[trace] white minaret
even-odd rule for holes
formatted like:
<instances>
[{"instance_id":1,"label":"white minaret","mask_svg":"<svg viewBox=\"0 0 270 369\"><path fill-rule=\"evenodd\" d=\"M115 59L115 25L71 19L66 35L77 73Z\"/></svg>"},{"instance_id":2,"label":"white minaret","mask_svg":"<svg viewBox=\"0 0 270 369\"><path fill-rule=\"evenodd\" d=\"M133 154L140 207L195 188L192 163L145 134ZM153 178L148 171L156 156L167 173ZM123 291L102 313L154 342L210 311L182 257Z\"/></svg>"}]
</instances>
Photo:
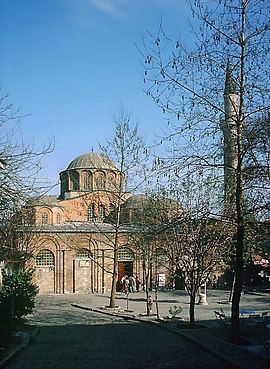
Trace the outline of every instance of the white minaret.
<instances>
[{"instance_id":1,"label":"white minaret","mask_svg":"<svg viewBox=\"0 0 270 369\"><path fill-rule=\"evenodd\" d=\"M235 82L233 78L229 61L228 60L227 66L225 83L224 94L224 99L225 119L221 123L221 127L223 132L224 140L224 195L227 206L230 206L230 204L234 203L235 193L235 178L237 166L237 131L238 107L238 94L237 94Z\"/></svg>"}]
</instances>

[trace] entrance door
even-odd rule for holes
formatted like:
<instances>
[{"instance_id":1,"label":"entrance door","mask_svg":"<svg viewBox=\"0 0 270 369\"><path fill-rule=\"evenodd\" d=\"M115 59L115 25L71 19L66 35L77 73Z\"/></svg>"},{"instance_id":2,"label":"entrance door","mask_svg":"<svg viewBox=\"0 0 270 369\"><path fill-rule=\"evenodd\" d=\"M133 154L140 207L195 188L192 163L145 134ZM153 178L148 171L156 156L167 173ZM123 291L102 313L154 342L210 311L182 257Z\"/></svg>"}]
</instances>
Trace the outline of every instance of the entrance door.
<instances>
[{"instance_id":1,"label":"entrance door","mask_svg":"<svg viewBox=\"0 0 270 369\"><path fill-rule=\"evenodd\" d=\"M124 275L129 275L127 276L133 275L133 262L131 261L124 261L122 262L118 262L118 280L121 281L121 280Z\"/></svg>"},{"instance_id":2,"label":"entrance door","mask_svg":"<svg viewBox=\"0 0 270 369\"><path fill-rule=\"evenodd\" d=\"M131 261L121 261L123 262L118 262L118 276L117 291L121 291L121 280L124 275L129 275L127 276L133 275L133 262Z\"/></svg>"},{"instance_id":3,"label":"entrance door","mask_svg":"<svg viewBox=\"0 0 270 369\"><path fill-rule=\"evenodd\" d=\"M118 290L121 290L121 280L124 275L128 275L129 276L133 275L133 268L134 254L131 249L127 248L128 247L124 247L119 249L117 253L118 263Z\"/></svg>"}]
</instances>

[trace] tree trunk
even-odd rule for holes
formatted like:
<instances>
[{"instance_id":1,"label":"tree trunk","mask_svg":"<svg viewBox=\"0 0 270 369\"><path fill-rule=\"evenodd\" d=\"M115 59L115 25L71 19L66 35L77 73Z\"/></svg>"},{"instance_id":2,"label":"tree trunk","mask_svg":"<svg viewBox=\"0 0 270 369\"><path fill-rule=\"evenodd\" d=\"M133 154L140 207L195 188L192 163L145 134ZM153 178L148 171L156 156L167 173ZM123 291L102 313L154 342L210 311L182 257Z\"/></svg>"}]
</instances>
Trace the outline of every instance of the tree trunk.
<instances>
[{"instance_id":1,"label":"tree trunk","mask_svg":"<svg viewBox=\"0 0 270 369\"><path fill-rule=\"evenodd\" d=\"M231 303L232 302L232 298L235 286L235 274L234 272L233 279L233 280L231 288L229 297L229 301L227 302Z\"/></svg>"},{"instance_id":2,"label":"tree trunk","mask_svg":"<svg viewBox=\"0 0 270 369\"><path fill-rule=\"evenodd\" d=\"M192 325L192 327L195 323L195 306L196 294L192 292L192 294L190 296L190 304L189 309L190 321L190 325Z\"/></svg>"},{"instance_id":3,"label":"tree trunk","mask_svg":"<svg viewBox=\"0 0 270 369\"><path fill-rule=\"evenodd\" d=\"M159 312L158 295L158 287L156 284L155 297L155 302L156 310L157 320L158 320L160 319Z\"/></svg>"},{"instance_id":4,"label":"tree trunk","mask_svg":"<svg viewBox=\"0 0 270 369\"><path fill-rule=\"evenodd\" d=\"M243 262L243 247L244 233L244 229L243 225L238 225L237 230L237 235L236 256L235 279L233 295L232 299L231 320L231 339L233 343L240 343L240 331L239 308L242 289L242 284Z\"/></svg>"},{"instance_id":5,"label":"tree trunk","mask_svg":"<svg viewBox=\"0 0 270 369\"><path fill-rule=\"evenodd\" d=\"M241 21L241 34L240 38L241 52L241 61L240 68L241 66L240 79L240 98L238 119L236 120L237 136L237 153L236 188L236 195L235 199L237 219L237 234L235 268L235 285L232 299L231 320L231 338L233 343L240 343L240 330L239 307L242 289L243 260L244 240L244 214L243 205L244 201L243 184L243 171L242 162L244 154L242 144L244 117L244 106L245 84L245 76L246 42L245 37L246 15L246 6L248 2L242 2Z\"/></svg>"},{"instance_id":6,"label":"tree trunk","mask_svg":"<svg viewBox=\"0 0 270 369\"><path fill-rule=\"evenodd\" d=\"M116 297L116 290L118 278L118 267L117 254L117 250L115 250L114 253L114 261L113 270L112 283L110 299L110 308L114 308L116 307L115 303Z\"/></svg>"},{"instance_id":7,"label":"tree trunk","mask_svg":"<svg viewBox=\"0 0 270 369\"><path fill-rule=\"evenodd\" d=\"M116 292L118 277L118 256L117 254L119 246L118 244L119 242L119 238L120 218L120 210L121 212L120 203L120 192L118 195L118 202L116 215L115 232L114 244L113 255L113 272L111 290L110 303L110 307L115 309ZM122 185L120 180L120 191Z\"/></svg>"},{"instance_id":8,"label":"tree trunk","mask_svg":"<svg viewBox=\"0 0 270 369\"><path fill-rule=\"evenodd\" d=\"M147 316L150 316L150 308L149 301L149 297L151 297L149 294L148 288L146 288L146 304Z\"/></svg>"}]
</instances>

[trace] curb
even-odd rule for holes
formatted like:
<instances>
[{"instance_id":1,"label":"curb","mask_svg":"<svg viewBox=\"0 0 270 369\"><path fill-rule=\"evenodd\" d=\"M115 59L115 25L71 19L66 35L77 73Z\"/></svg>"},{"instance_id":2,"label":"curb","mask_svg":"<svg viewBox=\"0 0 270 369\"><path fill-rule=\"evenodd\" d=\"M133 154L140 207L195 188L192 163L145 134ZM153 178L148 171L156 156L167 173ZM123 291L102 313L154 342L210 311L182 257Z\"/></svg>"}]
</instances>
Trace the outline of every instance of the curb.
<instances>
[{"instance_id":1,"label":"curb","mask_svg":"<svg viewBox=\"0 0 270 369\"><path fill-rule=\"evenodd\" d=\"M15 336L23 338L22 339L19 345L14 345L0 362L0 369L4 368L11 359L17 354L27 347L27 346L32 338L37 335L38 331L38 328L35 328L31 333L20 331L18 331L15 335Z\"/></svg>"},{"instance_id":2,"label":"curb","mask_svg":"<svg viewBox=\"0 0 270 369\"><path fill-rule=\"evenodd\" d=\"M255 366L253 360L257 361L256 362L256 368L269 368L269 361L261 357L257 354L248 350L241 346L236 346L229 342L222 340L216 339L216 349L203 343L208 341L203 338L204 332L208 329L200 330L201 329L196 330L200 338L195 338L194 335L188 333L181 330L176 330L167 326L159 324L159 322L157 321L147 319L143 319L136 315L132 314L121 313L116 308L114 311L106 310L106 307L100 308L94 308L78 305L80 304L71 304L73 307L81 309L95 312L128 320L139 321L137 322L143 323L150 324L161 329L169 331L186 339L191 342L227 363L233 369L253 369ZM230 359L230 355L234 356L236 360ZM239 357L240 354L244 354L240 360ZM263 366L258 366L259 364L263 364ZM201 336L200 333L203 333Z\"/></svg>"}]
</instances>

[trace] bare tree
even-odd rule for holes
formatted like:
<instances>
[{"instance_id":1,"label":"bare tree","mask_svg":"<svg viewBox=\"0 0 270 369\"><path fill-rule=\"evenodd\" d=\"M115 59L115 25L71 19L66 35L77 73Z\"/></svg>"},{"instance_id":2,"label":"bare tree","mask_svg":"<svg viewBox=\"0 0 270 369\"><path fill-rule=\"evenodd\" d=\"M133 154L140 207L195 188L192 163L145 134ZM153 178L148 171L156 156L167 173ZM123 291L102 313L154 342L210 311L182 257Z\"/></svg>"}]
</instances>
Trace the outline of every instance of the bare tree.
<instances>
[{"instance_id":1,"label":"bare tree","mask_svg":"<svg viewBox=\"0 0 270 369\"><path fill-rule=\"evenodd\" d=\"M14 266L24 266L25 261L29 258L31 253L28 247L31 239L31 230L33 226L33 214L28 208L22 208L32 196L36 196L46 189L48 189L48 184L37 176L41 168L41 159L53 150L53 142L49 143L40 150L35 149L33 144L26 144L23 139L19 130L20 121L23 117L13 107L10 103L7 95L1 95L0 100L0 144L1 148L0 155L0 237L1 244L0 255L0 260L5 260Z\"/></svg>"},{"instance_id":2,"label":"bare tree","mask_svg":"<svg viewBox=\"0 0 270 369\"><path fill-rule=\"evenodd\" d=\"M154 193L149 196L142 210L140 224L142 228L139 237L140 252L148 256L149 263L157 263L163 255L162 267L166 269L169 276L175 280L180 277L183 282L184 286L190 297L189 313L191 326L195 324L195 302L201 286L205 284L211 274L221 267L225 268L228 255L231 251L229 245L234 233L230 223L223 219L213 216L212 201L214 192L212 180L189 175L180 183L175 183L166 190L163 188L161 192Z\"/></svg>"},{"instance_id":3,"label":"bare tree","mask_svg":"<svg viewBox=\"0 0 270 369\"><path fill-rule=\"evenodd\" d=\"M190 319L190 324L194 326L195 320L195 303L201 287L207 283L211 274L215 272L221 265L223 260L226 260L226 254L228 249L228 242L231 241L231 234L228 229L228 225L223 221L202 216L195 219L189 218L187 213L184 218L177 222L172 229L166 232L167 248L170 261L174 271L182 278L185 287L190 297L189 313Z\"/></svg>"},{"instance_id":4,"label":"bare tree","mask_svg":"<svg viewBox=\"0 0 270 369\"><path fill-rule=\"evenodd\" d=\"M149 291L155 290L157 304L158 276L158 270L159 260L163 255L162 234L162 230L167 227L171 219L178 216L181 211L180 207L176 202L169 199L164 191L156 193L152 191L146 195L134 218L135 231L132 235L134 244L136 245L138 256L142 262L143 276L143 287L146 293L147 315L150 315L149 296ZM168 265L164 266L168 270Z\"/></svg>"},{"instance_id":5,"label":"bare tree","mask_svg":"<svg viewBox=\"0 0 270 369\"><path fill-rule=\"evenodd\" d=\"M115 306L116 290L118 278L118 251L120 246L121 220L121 206L127 197L127 194L124 189L125 185L129 190L132 188L134 192L144 178L137 175L142 175L144 170L143 165L144 160L147 156L147 151L145 150L143 141L138 130L138 123L133 124L131 118L131 114L124 111L124 108L120 108L114 117L115 131L113 139L107 142L104 146L100 145L101 150L104 155L111 158L117 166L120 172L120 178L113 191L114 200L114 217L110 220L114 227L114 236L112 241L108 240L113 251L113 260L112 283L110 299L110 307L114 308ZM136 183L136 178L143 178L143 179Z\"/></svg>"},{"instance_id":6,"label":"bare tree","mask_svg":"<svg viewBox=\"0 0 270 369\"><path fill-rule=\"evenodd\" d=\"M49 188L48 184L45 180L40 178L38 174L42 168L41 160L45 155L51 153L54 147L54 143L50 142L40 149L36 149L34 145L25 142L20 131L20 120L27 117L20 115L19 111L14 109L13 105L9 103L9 99L8 95L0 95L0 144L1 148L0 155L1 166L0 171L0 192L1 196L0 205L2 211L14 206L25 203L31 197L38 194L43 190L44 191Z\"/></svg>"},{"instance_id":7,"label":"bare tree","mask_svg":"<svg viewBox=\"0 0 270 369\"><path fill-rule=\"evenodd\" d=\"M170 146L175 149L170 161L170 165L175 164L174 169L178 171L215 169L217 176L221 176L224 167L223 179L225 190L225 203L223 209L231 208L229 219L236 225L235 280L232 303L232 315L231 334L233 342L240 342L239 308L242 286L244 239L245 231L245 214L244 204L253 190L253 199L249 207L255 216L262 216L270 206L266 194L269 190L269 158L263 147L264 137L256 136L257 126L267 128L259 123L267 117L269 109L269 32L270 28L269 17L269 4L263 0L223 0L195 1L187 0L192 13L191 25L193 41L188 49L184 43L167 36L162 24L156 36L149 33L144 40L143 63L145 69L144 80L148 86L146 92L163 110L169 122L170 130L165 138L172 140ZM193 18L199 21L198 28L193 27ZM221 153L221 143L224 151L224 162ZM252 206L254 201L256 195L256 206ZM226 74L225 89L223 82Z\"/></svg>"},{"instance_id":8,"label":"bare tree","mask_svg":"<svg viewBox=\"0 0 270 369\"><path fill-rule=\"evenodd\" d=\"M13 208L9 212L5 212L5 216L2 216L1 220L0 235L1 244L0 255L0 260L4 260L6 265L11 267L12 269L17 270L24 269L27 263L32 257L32 251L31 243L32 245L36 236L32 231L34 226L34 213L32 208L21 208L17 209Z\"/></svg>"}]
</instances>

